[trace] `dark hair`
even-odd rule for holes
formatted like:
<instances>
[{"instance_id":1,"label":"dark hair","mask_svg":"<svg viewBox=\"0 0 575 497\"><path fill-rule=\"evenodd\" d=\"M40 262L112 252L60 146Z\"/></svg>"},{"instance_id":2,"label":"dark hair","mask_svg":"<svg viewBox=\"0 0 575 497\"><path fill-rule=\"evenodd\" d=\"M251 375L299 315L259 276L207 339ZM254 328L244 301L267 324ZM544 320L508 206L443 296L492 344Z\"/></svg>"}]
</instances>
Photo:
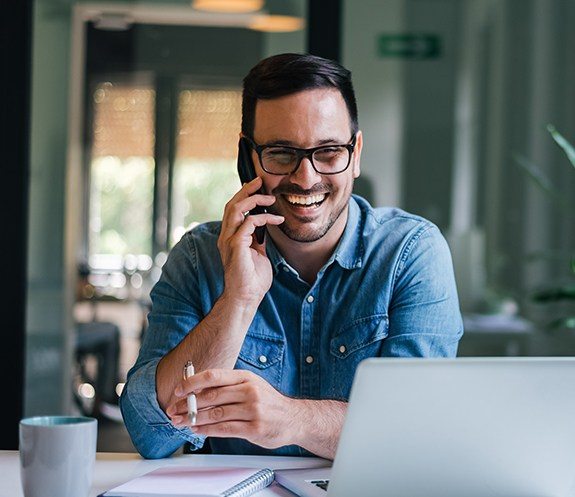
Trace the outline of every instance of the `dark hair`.
<instances>
[{"instance_id":1,"label":"dark hair","mask_svg":"<svg viewBox=\"0 0 575 497\"><path fill-rule=\"evenodd\" d=\"M335 61L312 55L288 53L271 56L262 60L252 68L243 81L242 112L242 133L250 138L253 134L255 123L255 111L257 100L278 98L305 90L331 87L339 90L346 104L350 118L350 125L352 133L356 133L358 129L358 117L357 106L351 78L351 72Z\"/></svg>"}]
</instances>

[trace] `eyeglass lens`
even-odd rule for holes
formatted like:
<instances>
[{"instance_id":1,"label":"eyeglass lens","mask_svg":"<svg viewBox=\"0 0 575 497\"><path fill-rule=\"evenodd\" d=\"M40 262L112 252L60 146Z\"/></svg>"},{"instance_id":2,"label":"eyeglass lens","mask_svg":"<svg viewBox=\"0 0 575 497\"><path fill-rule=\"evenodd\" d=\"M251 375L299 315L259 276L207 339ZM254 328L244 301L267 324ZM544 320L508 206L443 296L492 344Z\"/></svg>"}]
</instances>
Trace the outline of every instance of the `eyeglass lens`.
<instances>
[{"instance_id":1,"label":"eyeglass lens","mask_svg":"<svg viewBox=\"0 0 575 497\"><path fill-rule=\"evenodd\" d=\"M261 156L263 168L269 172L279 174L289 174L297 167L301 159L306 155L305 152L283 147L268 147L262 151ZM335 173L340 172L346 169L350 160L350 150L344 146L328 146L315 150L311 156L312 162L316 170L321 173Z\"/></svg>"}]
</instances>

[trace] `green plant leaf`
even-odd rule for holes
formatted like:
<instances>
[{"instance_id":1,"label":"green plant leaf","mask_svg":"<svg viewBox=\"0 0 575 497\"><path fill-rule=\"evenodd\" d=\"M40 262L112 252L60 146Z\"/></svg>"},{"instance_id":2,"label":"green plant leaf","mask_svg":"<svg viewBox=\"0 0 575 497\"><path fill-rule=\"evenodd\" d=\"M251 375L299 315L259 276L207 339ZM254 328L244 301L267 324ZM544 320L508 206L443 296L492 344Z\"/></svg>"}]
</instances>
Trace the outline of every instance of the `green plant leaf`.
<instances>
[{"instance_id":1,"label":"green plant leaf","mask_svg":"<svg viewBox=\"0 0 575 497\"><path fill-rule=\"evenodd\" d=\"M549 328L554 329L562 328L575 329L575 316L571 316L569 317L564 317L553 321L549 324Z\"/></svg>"},{"instance_id":2,"label":"green plant leaf","mask_svg":"<svg viewBox=\"0 0 575 497\"><path fill-rule=\"evenodd\" d=\"M514 153L513 156L518 165L525 171L530 179L545 193L554 201L559 204L563 209L568 207L566 200L556 189L549 179L540 168L523 156Z\"/></svg>"},{"instance_id":3,"label":"green plant leaf","mask_svg":"<svg viewBox=\"0 0 575 497\"><path fill-rule=\"evenodd\" d=\"M547 129L557 144L562 148L571 164L575 169L575 149L556 129L552 124L548 124Z\"/></svg>"},{"instance_id":4,"label":"green plant leaf","mask_svg":"<svg viewBox=\"0 0 575 497\"><path fill-rule=\"evenodd\" d=\"M533 294L533 301L541 303L550 302L554 302L562 300L575 300L575 285L570 285L561 287L547 289L538 291Z\"/></svg>"}]
</instances>

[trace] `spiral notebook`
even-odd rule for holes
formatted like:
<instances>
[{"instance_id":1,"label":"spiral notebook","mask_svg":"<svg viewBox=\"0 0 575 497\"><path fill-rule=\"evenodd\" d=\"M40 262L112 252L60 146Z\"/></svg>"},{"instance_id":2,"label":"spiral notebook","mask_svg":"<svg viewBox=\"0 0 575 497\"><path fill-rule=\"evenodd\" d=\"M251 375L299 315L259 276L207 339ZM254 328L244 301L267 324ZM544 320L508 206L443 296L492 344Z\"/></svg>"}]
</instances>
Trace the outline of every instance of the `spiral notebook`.
<instances>
[{"instance_id":1,"label":"spiral notebook","mask_svg":"<svg viewBox=\"0 0 575 497\"><path fill-rule=\"evenodd\" d=\"M271 484L274 479L274 471L267 468L260 469L241 467L191 467L171 466L157 469L122 484L100 495L99 497L236 497L247 497Z\"/></svg>"}]
</instances>

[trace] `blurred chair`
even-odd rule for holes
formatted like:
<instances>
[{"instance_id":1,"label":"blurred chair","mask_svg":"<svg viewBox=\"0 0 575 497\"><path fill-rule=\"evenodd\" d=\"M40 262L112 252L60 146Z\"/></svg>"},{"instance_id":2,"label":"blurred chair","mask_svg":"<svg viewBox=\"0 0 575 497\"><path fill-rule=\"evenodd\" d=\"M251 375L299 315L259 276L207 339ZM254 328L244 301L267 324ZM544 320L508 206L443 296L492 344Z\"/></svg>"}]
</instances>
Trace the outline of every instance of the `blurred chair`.
<instances>
[{"instance_id":1,"label":"blurred chair","mask_svg":"<svg viewBox=\"0 0 575 497\"><path fill-rule=\"evenodd\" d=\"M118 396L116 392L116 386L119 381L120 329L116 324L109 322L92 321L84 323L78 323L76 336L75 357L77 372L76 382L78 386L82 384L90 384L95 389L90 395L86 396L80 391L74 392L78 405L84 414L98 417L105 415L102 407L107 406L117 409L118 403Z\"/></svg>"}]
</instances>

